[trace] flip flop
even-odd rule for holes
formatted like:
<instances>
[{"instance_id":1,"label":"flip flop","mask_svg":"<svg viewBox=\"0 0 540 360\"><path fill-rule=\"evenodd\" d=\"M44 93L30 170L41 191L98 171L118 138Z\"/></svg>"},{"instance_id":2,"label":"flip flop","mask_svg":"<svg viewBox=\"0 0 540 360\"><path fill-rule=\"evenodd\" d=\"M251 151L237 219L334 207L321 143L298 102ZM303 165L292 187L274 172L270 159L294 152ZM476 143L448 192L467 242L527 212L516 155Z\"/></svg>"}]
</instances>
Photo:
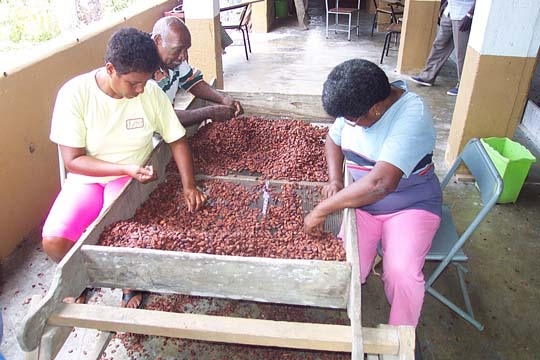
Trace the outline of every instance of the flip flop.
<instances>
[{"instance_id":1,"label":"flip flop","mask_svg":"<svg viewBox=\"0 0 540 360\"><path fill-rule=\"evenodd\" d=\"M144 292L132 290L127 293L122 293L122 300L125 304L126 305L122 307L126 307L133 298L138 295L141 295L141 300L139 304L136 308L140 309L141 307L142 309L144 298Z\"/></svg>"}]
</instances>

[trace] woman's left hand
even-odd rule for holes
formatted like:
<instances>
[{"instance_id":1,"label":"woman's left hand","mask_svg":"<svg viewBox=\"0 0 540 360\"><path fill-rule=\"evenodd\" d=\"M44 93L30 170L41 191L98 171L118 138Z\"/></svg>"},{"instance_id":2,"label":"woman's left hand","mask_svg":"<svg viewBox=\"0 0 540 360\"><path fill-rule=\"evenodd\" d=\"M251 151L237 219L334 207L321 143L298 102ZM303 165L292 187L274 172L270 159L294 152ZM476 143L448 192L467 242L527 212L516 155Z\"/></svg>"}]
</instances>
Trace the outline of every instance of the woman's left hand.
<instances>
[{"instance_id":1,"label":"woman's left hand","mask_svg":"<svg viewBox=\"0 0 540 360\"><path fill-rule=\"evenodd\" d=\"M325 219L325 216L318 215L316 210L314 208L304 219L304 232L310 235L315 235L313 236L320 235L323 231L323 227Z\"/></svg>"},{"instance_id":2,"label":"woman's left hand","mask_svg":"<svg viewBox=\"0 0 540 360\"><path fill-rule=\"evenodd\" d=\"M204 204L207 199L207 197L204 193L200 191L195 187L192 188L184 189L183 193L189 212L194 212L192 211L198 210L203 207Z\"/></svg>"}]
</instances>

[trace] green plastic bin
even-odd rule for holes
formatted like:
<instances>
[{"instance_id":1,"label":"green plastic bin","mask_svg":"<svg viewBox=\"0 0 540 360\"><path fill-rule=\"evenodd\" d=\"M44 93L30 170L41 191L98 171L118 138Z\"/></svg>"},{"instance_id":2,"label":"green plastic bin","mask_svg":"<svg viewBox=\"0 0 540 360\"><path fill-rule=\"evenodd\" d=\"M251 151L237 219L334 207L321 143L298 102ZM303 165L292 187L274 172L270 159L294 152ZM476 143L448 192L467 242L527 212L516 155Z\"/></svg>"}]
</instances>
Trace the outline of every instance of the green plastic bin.
<instances>
[{"instance_id":1,"label":"green plastic bin","mask_svg":"<svg viewBox=\"0 0 540 360\"><path fill-rule=\"evenodd\" d=\"M288 5L287 0L275 0L274 4L275 6L275 14L276 18L282 19L288 17Z\"/></svg>"},{"instance_id":2,"label":"green plastic bin","mask_svg":"<svg viewBox=\"0 0 540 360\"><path fill-rule=\"evenodd\" d=\"M500 203L515 203L531 166L537 160L530 151L521 144L506 138L491 137L480 139L484 147L494 164L503 180L503 190L497 202Z\"/></svg>"}]
</instances>

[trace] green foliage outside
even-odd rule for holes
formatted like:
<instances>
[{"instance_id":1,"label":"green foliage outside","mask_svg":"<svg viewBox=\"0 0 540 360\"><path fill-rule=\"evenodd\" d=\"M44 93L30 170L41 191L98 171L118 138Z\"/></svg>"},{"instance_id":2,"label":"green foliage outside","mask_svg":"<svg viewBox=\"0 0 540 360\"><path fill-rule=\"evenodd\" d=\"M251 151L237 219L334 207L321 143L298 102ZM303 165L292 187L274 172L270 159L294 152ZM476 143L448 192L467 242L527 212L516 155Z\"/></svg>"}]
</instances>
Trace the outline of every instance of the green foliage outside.
<instances>
[{"instance_id":1,"label":"green foliage outside","mask_svg":"<svg viewBox=\"0 0 540 360\"><path fill-rule=\"evenodd\" d=\"M63 10L72 7L73 13L67 13L68 19L73 28L79 28L113 13L117 13L126 9L131 5L140 0L25 0L0 0L0 52L6 52L27 47L50 40L61 34L62 28L59 17L59 9ZM62 15L66 17L66 11Z\"/></svg>"},{"instance_id":2,"label":"green foliage outside","mask_svg":"<svg viewBox=\"0 0 540 360\"><path fill-rule=\"evenodd\" d=\"M31 1L25 0L21 1L9 0L0 0L0 13L2 13L0 20L0 39L3 43L7 40L16 44L23 42L36 43L47 41L59 35L60 31L58 23L50 5L50 1Z\"/></svg>"}]
</instances>

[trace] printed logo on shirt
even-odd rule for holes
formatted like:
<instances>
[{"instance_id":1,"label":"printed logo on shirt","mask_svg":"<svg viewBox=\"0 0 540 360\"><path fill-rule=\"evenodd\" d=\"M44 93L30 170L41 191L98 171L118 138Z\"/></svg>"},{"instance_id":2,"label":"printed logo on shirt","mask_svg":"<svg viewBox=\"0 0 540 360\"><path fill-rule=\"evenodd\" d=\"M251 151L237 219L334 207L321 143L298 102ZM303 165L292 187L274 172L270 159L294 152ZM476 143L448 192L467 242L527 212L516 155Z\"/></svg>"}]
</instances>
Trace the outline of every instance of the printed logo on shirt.
<instances>
[{"instance_id":1,"label":"printed logo on shirt","mask_svg":"<svg viewBox=\"0 0 540 360\"><path fill-rule=\"evenodd\" d=\"M136 118L132 119L127 119L126 122L126 129L129 130L133 129L142 128L144 127L144 119L142 118Z\"/></svg>"}]
</instances>

